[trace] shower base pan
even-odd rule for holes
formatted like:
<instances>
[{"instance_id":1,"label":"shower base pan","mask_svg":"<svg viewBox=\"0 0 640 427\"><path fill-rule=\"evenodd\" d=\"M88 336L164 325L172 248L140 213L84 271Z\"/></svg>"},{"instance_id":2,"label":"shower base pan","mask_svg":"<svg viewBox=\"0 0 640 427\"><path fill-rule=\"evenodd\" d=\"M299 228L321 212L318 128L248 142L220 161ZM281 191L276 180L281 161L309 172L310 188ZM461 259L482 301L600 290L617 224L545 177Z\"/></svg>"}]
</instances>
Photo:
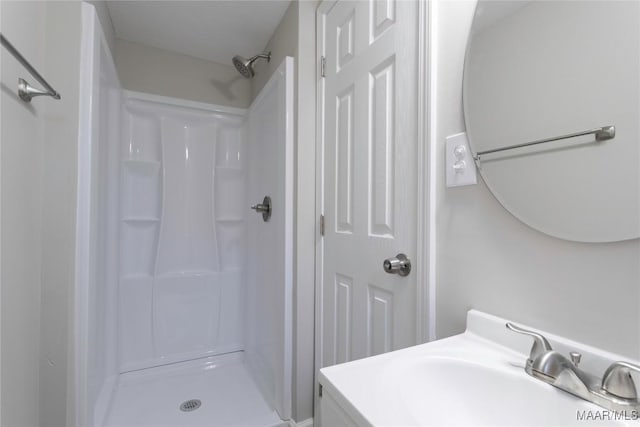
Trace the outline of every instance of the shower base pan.
<instances>
[{"instance_id":1,"label":"shower base pan","mask_svg":"<svg viewBox=\"0 0 640 427\"><path fill-rule=\"evenodd\" d=\"M264 400L243 361L243 352L229 354L126 373L120 375L104 427L156 427L165 426L186 427L247 426L274 427L287 426L269 406Z\"/></svg>"}]
</instances>

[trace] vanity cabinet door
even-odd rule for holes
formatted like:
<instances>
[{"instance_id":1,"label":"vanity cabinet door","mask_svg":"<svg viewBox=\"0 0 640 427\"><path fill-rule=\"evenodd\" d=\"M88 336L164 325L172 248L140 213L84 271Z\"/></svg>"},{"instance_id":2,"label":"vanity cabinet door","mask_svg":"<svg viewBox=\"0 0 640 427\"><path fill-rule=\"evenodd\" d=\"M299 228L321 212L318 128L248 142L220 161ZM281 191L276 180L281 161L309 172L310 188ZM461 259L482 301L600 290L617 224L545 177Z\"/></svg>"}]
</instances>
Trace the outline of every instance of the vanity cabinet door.
<instances>
[{"instance_id":1,"label":"vanity cabinet door","mask_svg":"<svg viewBox=\"0 0 640 427\"><path fill-rule=\"evenodd\" d=\"M320 400L320 427L360 427L345 411L336 401L331 395L327 393Z\"/></svg>"}]
</instances>

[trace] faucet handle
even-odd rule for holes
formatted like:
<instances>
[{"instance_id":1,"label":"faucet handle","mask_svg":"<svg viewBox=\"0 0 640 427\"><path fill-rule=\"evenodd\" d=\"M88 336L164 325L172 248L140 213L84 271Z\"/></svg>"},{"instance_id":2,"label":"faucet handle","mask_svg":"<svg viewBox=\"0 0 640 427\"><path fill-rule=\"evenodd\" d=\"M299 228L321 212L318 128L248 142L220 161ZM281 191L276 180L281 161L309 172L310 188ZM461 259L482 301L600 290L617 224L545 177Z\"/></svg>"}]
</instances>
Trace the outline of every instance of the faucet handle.
<instances>
[{"instance_id":1,"label":"faucet handle","mask_svg":"<svg viewBox=\"0 0 640 427\"><path fill-rule=\"evenodd\" d=\"M574 365L577 368L581 360L582 354L578 352L574 351L573 351L569 353L571 361Z\"/></svg>"},{"instance_id":2,"label":"faucet handle","mask_svg":"<svg viewBox=\"0 0 640 427\"><path fill-rule=\"evenodd\" d=\"M640 366L621 361L616 361L605 372L602 382L602 389L609 394L625 399L634 400L638 398L635 384L632 377L631 378L630 369L640 373Z\"/></svg>"},{"instance_id":3,"label":"faucet handle","mask_svg":"<svg viewBox=\"0 0 640 427\"><path fill-rule=\"evenodd\" d=\"M532 361L536 359L545 353L552 351L552 347L546 338L542 335L533 331L521 328L517 326L510 322L506 322L505 326L512 331L515 332L531 336L534 340L530 353L529 359Z\"/></svg>"}]
</instances>

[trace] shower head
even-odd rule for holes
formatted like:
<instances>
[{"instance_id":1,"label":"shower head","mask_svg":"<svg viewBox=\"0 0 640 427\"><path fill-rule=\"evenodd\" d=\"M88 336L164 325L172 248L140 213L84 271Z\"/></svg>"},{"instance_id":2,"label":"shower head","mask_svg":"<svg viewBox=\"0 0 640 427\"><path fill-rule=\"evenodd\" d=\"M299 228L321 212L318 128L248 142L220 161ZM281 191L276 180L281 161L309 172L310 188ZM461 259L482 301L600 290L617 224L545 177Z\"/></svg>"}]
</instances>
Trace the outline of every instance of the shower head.
<instances>
[{"instance_id":1,"label":"shower head","mask_svg":"<svg viewBox=\"0 0 640 427\"><path fill-rule=\"evenodd\" d=\"M251 78L255 75L254 71L252 67L253 62L260 58L266 58L268 63L270 60L271 52L259 54L254 56L249 59L246 59L241 56L237 55L233 57L233 63L235 67L242 76L246 78Z\"/></svg>"}]
</instances>

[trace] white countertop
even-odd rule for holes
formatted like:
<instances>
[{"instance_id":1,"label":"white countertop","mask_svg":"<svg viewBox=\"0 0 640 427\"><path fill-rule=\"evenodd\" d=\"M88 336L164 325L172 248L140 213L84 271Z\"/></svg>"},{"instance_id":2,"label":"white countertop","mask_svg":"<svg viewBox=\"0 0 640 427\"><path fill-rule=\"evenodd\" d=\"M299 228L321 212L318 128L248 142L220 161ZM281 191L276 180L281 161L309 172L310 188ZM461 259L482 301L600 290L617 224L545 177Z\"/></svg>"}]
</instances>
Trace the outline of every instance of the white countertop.
<instances>
[{"instance_id":1,"label":"white countertop","mask_svg":"<svg viewBox=\"0 0 640 427\"><path fill-rule=\"evenodd\" d=\"M453 337L321 369L319 381L323 388L358 425L420 425L451 426L455 425L500 426L638 425L637 421L613 421L611 417L633 418L634 414L614 414L600 407L573 396L526 374L524 367L532 343L531 338L511 332L504 327L507 320L472 310L468 313L467 332ZM625 358L550 334L538 330L545 336L556 350L566 354L570 351L580 351L583 356L582 369L600 376L611 362Z\"/></svg>"}]
</instances>

